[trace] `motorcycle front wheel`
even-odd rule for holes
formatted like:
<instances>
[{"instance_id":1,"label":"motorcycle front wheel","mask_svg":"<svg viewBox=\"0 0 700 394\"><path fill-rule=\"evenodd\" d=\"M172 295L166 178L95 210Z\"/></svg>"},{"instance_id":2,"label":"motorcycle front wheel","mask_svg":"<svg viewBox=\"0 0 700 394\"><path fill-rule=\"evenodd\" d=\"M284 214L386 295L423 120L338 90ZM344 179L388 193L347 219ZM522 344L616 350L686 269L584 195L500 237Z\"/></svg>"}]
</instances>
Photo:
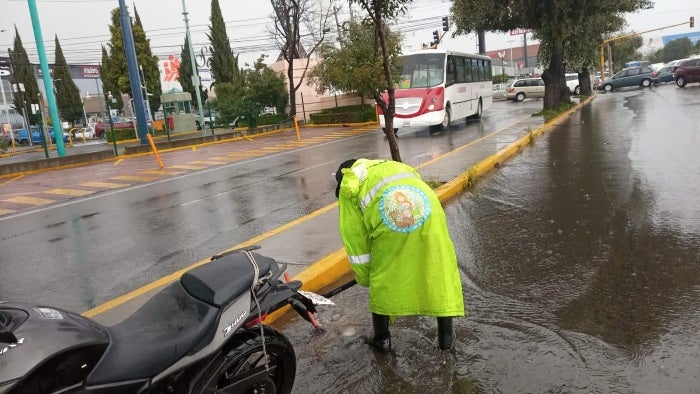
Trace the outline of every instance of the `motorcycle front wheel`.
<instances>
[{"instance_id":1,"label":"motorcycle front wheel","mask_svg":"<svg viewBox=\"0 0 700 394\"><path fill-rule=\"evenodd\" d=\"M194 384L194 392L207 393L290 393L294 382L296 370L296 356L292 346L288 339L272 327L264 326L265 352L263 350L263 342L260 333L260 326L238 332L221 353L212 360ZM264 363L267 355L267 367Z\"/></svg>"}]
</instances>

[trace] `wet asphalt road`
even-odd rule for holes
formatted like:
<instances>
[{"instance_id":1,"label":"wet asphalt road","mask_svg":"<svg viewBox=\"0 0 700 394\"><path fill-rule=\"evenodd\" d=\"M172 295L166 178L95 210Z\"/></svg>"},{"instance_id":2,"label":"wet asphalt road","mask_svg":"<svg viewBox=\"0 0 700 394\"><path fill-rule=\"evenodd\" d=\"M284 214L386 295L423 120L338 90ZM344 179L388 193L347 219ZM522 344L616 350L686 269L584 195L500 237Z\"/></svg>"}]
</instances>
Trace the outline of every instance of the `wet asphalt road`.
<instances>
[{"instance_id":1,"label":"wet asphalt road","mask_svg":"<svg viewBox=\"0 0 700 394\"><path fill-rule=\"evenodd\" d=\"M459 257L468 317L456 320L457 344L452 352L440 352L436 346L436 324L432 318L400 317L392 330L394 351L390 356L374 355L362 342L362 336L371 333L366 290L357 286L334 297L337 307L325 307L320 316L326 332L313 332L305 321L295 318L282 326L296 348L299 363L295 393L699 393L700 385L700 160L695 150L700 139L700 86L693 84L682 90L671 85L601 94L577 116L573 116L460 197L446 204L446 212Z\"/></svg>"}]
</instances>

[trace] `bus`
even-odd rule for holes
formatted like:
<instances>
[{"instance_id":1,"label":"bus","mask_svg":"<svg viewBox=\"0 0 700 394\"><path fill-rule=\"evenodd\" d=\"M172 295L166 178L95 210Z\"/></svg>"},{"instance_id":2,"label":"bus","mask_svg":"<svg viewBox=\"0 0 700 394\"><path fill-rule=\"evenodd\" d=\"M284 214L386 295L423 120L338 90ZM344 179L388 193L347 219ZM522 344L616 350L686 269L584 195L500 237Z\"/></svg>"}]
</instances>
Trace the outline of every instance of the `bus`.
<instances>
[{"instance_id":1,"label":"bus","mask_svg":"<svg viewBox=\"0 0 700 394\"><path fill-rule=\"evenodd\" d=\"M396 105L395 103L394 131L397 132L399 127L428 126L432 129L446 130L452 120L470 118L480 119L483 111L488 110L493 104L491 59L487 56L462 53L441 49L425 49L402 57L401 64L402 69L400 81L395 91ZM380 107L380 125L385 128L383 113ZM384 91L383 98L388 101L388 95Z\"/></svg>"}]
</instances>

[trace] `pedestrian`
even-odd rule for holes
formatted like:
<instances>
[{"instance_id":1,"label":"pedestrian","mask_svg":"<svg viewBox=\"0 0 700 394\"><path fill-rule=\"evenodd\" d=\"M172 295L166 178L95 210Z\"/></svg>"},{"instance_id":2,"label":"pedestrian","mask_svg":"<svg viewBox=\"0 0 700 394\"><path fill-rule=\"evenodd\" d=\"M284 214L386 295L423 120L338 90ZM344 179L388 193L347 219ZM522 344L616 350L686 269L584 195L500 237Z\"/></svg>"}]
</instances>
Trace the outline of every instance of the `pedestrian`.
<instances>
[{"instance_id":1,"label":"pedestrian","mask_svg":"<svg viewBox=\"0 0 700 394\"><path fill-rule=\"evenodd\" d=\"M421 178L417 171L404 163L388 160L353 159L342 162L335 174L337 185L335 193L339 204L339 230L357 283L369 289L369 308L372 314L373 336L366 341L370 347L381 352L389 352L391 348L390 324L399 316L419 315L437 317L438 344L441 349L451 349L454 341L452 318L465 315L461 282L454 247L449 235L444 212L436 194Z\"/></svg>"}]
</instances>

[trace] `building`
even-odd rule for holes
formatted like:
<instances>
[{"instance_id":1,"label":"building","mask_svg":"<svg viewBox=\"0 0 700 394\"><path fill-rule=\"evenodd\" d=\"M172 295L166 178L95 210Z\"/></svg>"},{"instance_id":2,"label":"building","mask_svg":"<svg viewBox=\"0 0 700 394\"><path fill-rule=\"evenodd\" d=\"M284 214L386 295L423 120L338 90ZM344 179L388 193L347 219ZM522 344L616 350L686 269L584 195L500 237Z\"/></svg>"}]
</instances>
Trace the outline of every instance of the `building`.
<instances>
[{"instance_id":1,"label":"building","mask_svg":"<svg viewBox=\"0 0 700 394\"><path fill-rule=\"evenodd\" d=\"M492 58L492 69L493 75L505 74L509 76L541 75L543 68L539 66L537 57L539 52L540 44L531 44L525 48L521 46L487 51L486 55ZM500 58L499 53L504 54L503 59Z\"/></svg>"}]
</instances>

